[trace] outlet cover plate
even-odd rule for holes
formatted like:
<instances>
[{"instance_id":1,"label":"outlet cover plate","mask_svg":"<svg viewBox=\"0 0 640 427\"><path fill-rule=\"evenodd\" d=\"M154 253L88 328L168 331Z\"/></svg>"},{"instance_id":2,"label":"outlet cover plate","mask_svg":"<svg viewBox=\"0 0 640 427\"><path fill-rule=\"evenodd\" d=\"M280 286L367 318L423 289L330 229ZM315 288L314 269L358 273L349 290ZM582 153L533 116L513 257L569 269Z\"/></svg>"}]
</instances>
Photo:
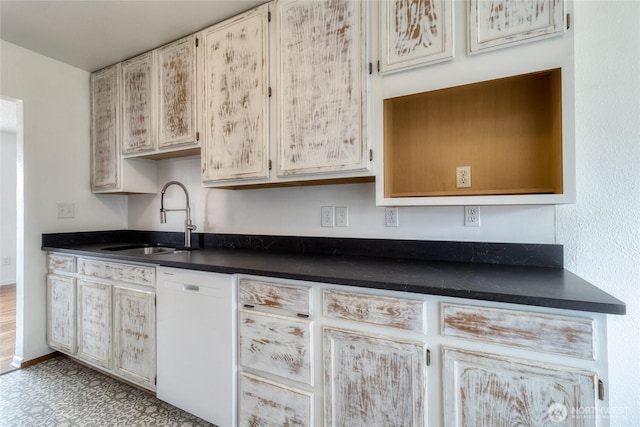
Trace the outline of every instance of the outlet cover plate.
<instances>
[{"instance_id":1,"label":"outlet cover plate","mask_svg":"<svg viewBox=\"0 0 640 427\"><path fill-rule=\"evenodd\" d=\"M480 206L464 206L464 223L465 227L480 227Z\"/></svg>"},{"instance_id":2,"label":"outlet cover plate","mask_svg":"<svg viewBox=\"0 0 640 427\"><path fill-rule=\"evenodd\" d=\"M349 225L349 214L348 207L335 207L335 223L336 227L348 227Z\"/></svg>"},{"instance_id":3,"label":"outlet cover plate","mask_svg":"<svg viewBox=\"0 0 640 427\"><path fill-rule=\"evenodd\" d=\"M398 208L396 207L386 207L385 210L385 226L388 227L399 227Z\"/></svg>"}]
</instances>

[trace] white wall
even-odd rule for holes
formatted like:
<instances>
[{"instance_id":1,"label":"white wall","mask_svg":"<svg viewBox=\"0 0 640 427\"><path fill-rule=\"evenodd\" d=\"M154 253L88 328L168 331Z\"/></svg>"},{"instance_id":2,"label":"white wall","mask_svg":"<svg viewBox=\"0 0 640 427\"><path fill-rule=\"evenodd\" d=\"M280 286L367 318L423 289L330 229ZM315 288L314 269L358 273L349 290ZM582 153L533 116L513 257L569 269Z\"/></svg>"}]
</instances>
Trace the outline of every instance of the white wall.
<instances>
[{"instance_id":1,"label":"white wall","mask_svg":"<svg viewBox=\"0 0 640 427\"><path fill-rule=\"evenodd\" d=\"M16 185L17 137L14 132L3 132L0 132L0 193L2 202L0 205L0 259L9 259L9 265L0 265L0 285L15 283L16 277L16 202ZM7 104L6 106L11 107L12 105Z\"/></svg>"},{"instance_id":2,"label":"white wall","mask_svg":"<svg viewBox=\"0 0 640 427\"><path fill-rule=\"evenodd\" d=\"M19 160L18 173L23 175L24 195L24 214L17 218L18 226L23 222L23 233L18 238L18 249L22 257L17 263L18 298L17 305L17 359L29 360L51 352L46 343L46 327L45 256L41 249L41 233L52 232L127 228L126 197L96 196L90 192L89 181L89 73L1 40L0 49L0 94L23 101L23 118L24 122L22 140L18 130L18 154ZM76 217L72 219L56 219L56 203L75 203Z\"/></svg>"},{"instance_id":3,"label":"white wall","mask_svg":"<svg viewBox=\"0 0 640 427\"><path fill-rule=\"evenodd\" d=\"M640 90L640 1L580 1L575 3L576 113L577 168L577 204L557 207L557 241L565 246L565 264L568 269L627 303L627 316L608 316L609 378L608 388L610 403L615 415L611 417L611 426L640 426L640 215Z\"/></svg>"},{"instance_id":4,"label":"white wall","mask_svg":"<svg viewBox=\"0 0 640 427\"><path fill-rule=\"evenodd\" d=\"M375 206L375 184L355 184L248 190L227 190L202 188L200 182L200 164L197 158L160 161L158 171L160 185L170 180L178 180L187 186L191 199L192 219L198 228L197 232L317 236L388 238L424 240L446 240L554 243L554 208L547 206L521 206L517 207L489 206L481 208L482 227L476 228L463 226L463 207L399 208L399 228L392 228L384 226L384 208ZM160 195L137 195L129 197L129 227L133 229L176 231L184 231L184 215L181 211L167 213L167 224L161 224L159 218ZM345 206L349 208L349 227L323 228L320 224L320 206ZM165 207L184 207L184 196L179 188L170 186L165 197Z\"/></svg>"}]
</instances>

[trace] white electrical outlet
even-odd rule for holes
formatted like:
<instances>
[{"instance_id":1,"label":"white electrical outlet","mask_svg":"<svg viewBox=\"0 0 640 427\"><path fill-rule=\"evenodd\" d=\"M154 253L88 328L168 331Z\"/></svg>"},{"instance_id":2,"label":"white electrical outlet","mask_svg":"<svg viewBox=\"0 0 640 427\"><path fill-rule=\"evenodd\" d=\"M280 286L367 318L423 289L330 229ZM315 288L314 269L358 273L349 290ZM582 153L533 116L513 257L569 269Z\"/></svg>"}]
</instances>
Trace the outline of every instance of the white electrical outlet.
<instances>
[{"instance_id":1,"label":"white electrical outlet","mask_svg":"<svg viewBox=\"0 0 640 427\"><path fill-rule=\"evenodd\" d=\"M6 257L2 257L1 261L1 265L6 266L11 265L11 257L9 256L4 256Z\"/></svg>"},{"instance_id":2,"label":"white electrical outlet","mask_svg":"<svg viewBox=\"0 0 640 427\"><path fill-rule=\"evenodd\" d=\"M386 208L385 209L385 225L388 227L399 227L398 208L396 207L388 207Z\"/></svg>"},{"instance_id":3,"label":"white electrical outlet","mask_svg":"<svg viewBox=\"0 0 640 427\"><path fill-rule=\"evenodd\" d=\"M479 206L464 206L464 225L467 227L480 227L480 210Z\"/></svg>"},{"instance_id":4,"label":"white electrical outlet","mask_svg":"<svg viewBox=\"0 0 640 427\"><path fill-rule=\"evenodd\" d=\"M348 207L335 207L335 223L336 227L347 227L349 226L348 211Z\"/></svg>"},{"instance_id":5,"label":"white electrical outlet","mask_svg":"<svg viewBox=\"0 0 640 427\"><path fill-rule=\"evenodd\" d=\"M334 207L332 206L322 206L321 209L321 226L324 227L333 227L335 226L334 221Z\"/></svg>"},{"instance_id":6,"label":"white electrical outlet","mask_svg":"<svg viewBox=\"0 0 640 427\"><path fill-rule=\"evenodd\" d=\"M461 166L456 168L456 188L471 188L471 166Z\"/></svg>"},{"instance_id":7,"label":"white electrical outlet","mask_svg":"<svg viewBox=\"0 0 640 427\"><path fill-rule=\"evenodd\" d=\"M57 206L57 218L74 218L75 216L75 205L72 203L59 203Z\"/></svg>"}]
</instances>

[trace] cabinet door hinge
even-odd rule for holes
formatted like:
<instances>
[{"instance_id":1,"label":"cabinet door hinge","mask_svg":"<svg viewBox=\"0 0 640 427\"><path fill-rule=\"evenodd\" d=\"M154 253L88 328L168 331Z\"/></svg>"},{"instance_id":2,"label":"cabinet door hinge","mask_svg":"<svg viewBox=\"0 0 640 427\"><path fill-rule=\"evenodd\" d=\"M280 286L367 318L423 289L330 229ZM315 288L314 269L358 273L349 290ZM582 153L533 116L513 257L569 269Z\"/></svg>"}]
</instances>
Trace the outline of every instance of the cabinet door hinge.
<instances>
[{"instance_id":1,"label":"cabinet door hinge","mask_svg":"<svg viewBox=\"0 0 640 427\"><path fill-rule=\"evenodd\" d=\"M200 136L199 132L196 132L196 141L199 141L200 137Z\"/></svg>"},{"instance_id":2,"label":"cabinet door hinge","mask_svg":"<svg viewBox=\"0 0 640 427\"><path fill-rule=\"evenodd\" d=\"M568 14L567 12L566 19L566 29L569 30L571 25L570 16L569 12Z\"/></svg>"},{"instance_id":3,"label":"cabinet door hinge","mask_svg":"<svg viewBox=\"0 0 640 427\"><path fill-rule=\"evenodd\" d=\"M373 66L371 62L369 64L369 74L371 75L373 71Z\"/></svg>"},{"instance_id":4,"label":"cabinet door hinge","mask_svg":"<svg viewBox=\"0 0 640 427\"><path fill-rule=\"evenodd\" d=\"M268 97L272 97L272 88L270 87L268 87Z\"/></svg>"},{"instance_id":5,"label":"cabinet door hinge","mask_svg":"<svg viewBox=\"0 0 640 427\"><path fill-rule=\"evenodd\" d=\"M371 148L369 151L369 161L373 161L373 151Z\"/></svg>"},{"instance_id":6,"label":"cabinet door hinge","mask_svg":"<svg viewBox=\"0 0 640 427\"><path fill-rule=\"evenodd\" d=\"M268 23L269 22L271 22L271 14L270 10L267 14Z\"/></svg>"},{"instance_id":7,"label":"cabinet door hinge","mask_svg":"<svg viewBox=\"0 0 640 427\"><path fill-rule=\"evenodd\" d=\"M269 160L268 163L268 170L272 170L272 160Z\"/></svg>"},{"instance_id":8,"label":"cabinet door hinge","mask_svg":"<svg viewBox=\"0 0 640 427\"><path fill-rule=\"evenodd\" d=\"M199 39L197 38L195 38L195 46L198 47L199 45Z\"/></svg>"},{"instance_id":9,"label":"cabinet door hinge","mask_svg":"<svg viewBox=\"0 0 640 427\"><path fill-rule=\"evenodd\" d=\"M602 380L598 380L598 396L599 400L604 400L605 396L605 391L604 384Z\"/></svg>"},{"instance_id":10,"label":"cabinet door hinge","mask_svg":"<svg viewBox=\"0 0 640 427\"><path fill-rule=\"evenodd\" d=\"M430 366L431 362L431 357L430 350L427 349L426 352L426 366Z\"/></svg>"},{"instance_id":11,"label":"cabinet door hinge","mask_svg":"<svg viewBox=\"0 0 640 427\"><path fill-rule=\"evenodd\" d=\"M157 376L155 376L154 379L154 385L157 385Z\"/></svg>"}]
</instances>

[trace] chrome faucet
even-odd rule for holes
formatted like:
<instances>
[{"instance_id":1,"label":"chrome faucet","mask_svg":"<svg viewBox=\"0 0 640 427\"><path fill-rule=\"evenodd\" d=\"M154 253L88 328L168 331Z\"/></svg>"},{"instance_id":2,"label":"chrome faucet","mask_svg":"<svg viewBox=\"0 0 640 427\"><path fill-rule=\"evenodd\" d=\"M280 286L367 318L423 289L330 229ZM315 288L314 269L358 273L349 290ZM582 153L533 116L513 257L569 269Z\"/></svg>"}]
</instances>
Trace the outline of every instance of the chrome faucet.
<instances>
[{"instance_id":1,"label":"chrome faucet","mask_svg":"<svg viewBox=\"0 0 640 427\"><path fill-rule=\"evenodd\" d=\"M184 246L187 247L191 247L191 232L197 228L194 224L193 226L190 216L190 212L189 195L187 190L185 186L181 183L177 181L168 181L164 186L161 192L161 197L160 220L161 223L166 223L166 212L173 211L186 211L185 229ZM186 198L186 209L164 209L164 196L167 188L172 185L176 185L180 186L183 190L185 194Z\"/></svg>"}]
</instances>

